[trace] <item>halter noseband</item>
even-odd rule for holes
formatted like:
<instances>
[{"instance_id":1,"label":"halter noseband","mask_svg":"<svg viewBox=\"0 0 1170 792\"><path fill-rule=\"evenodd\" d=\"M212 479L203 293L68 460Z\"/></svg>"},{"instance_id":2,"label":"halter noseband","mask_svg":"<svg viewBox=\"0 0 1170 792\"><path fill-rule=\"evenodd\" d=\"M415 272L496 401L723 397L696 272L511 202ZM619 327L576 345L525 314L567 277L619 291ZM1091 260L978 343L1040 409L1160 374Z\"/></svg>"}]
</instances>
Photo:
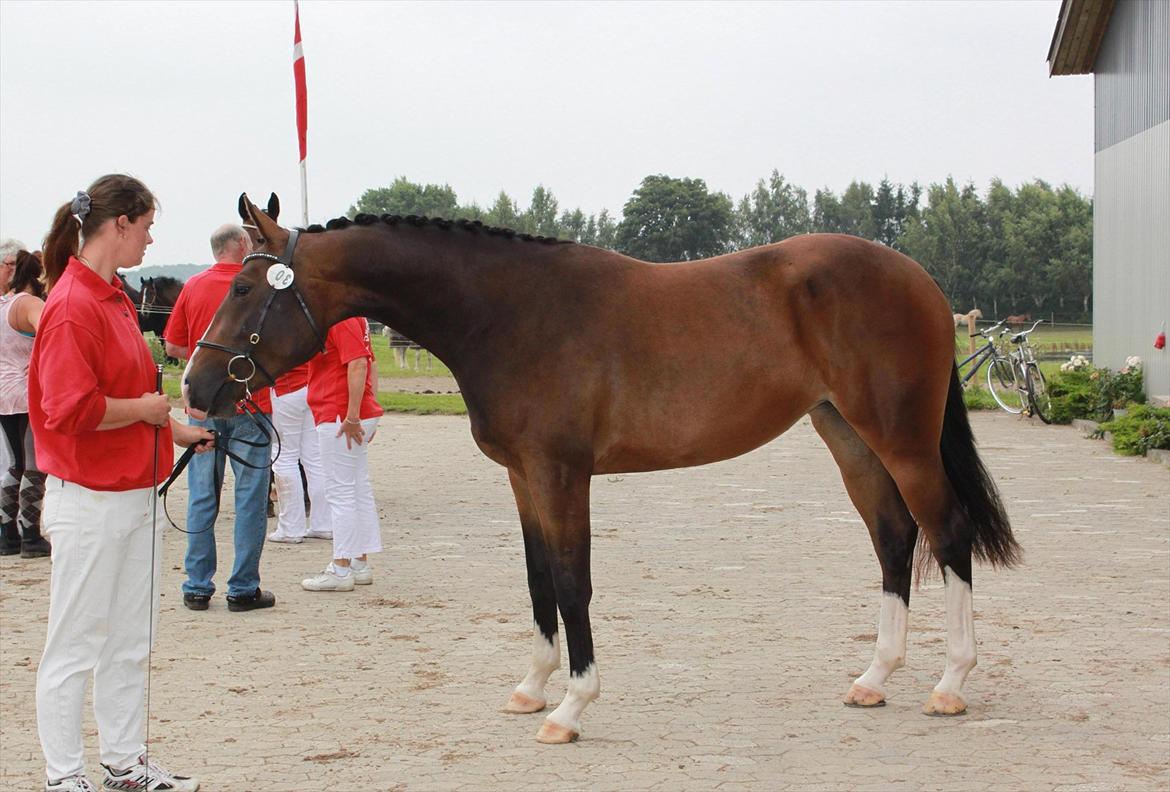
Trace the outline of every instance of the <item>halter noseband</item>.
<instances>
[{"instance_id":1,"label":"halter noseband","mask_svg":"<svg viewBox=\"0 0 1170 792\"><path fill-rule=\"evenodd\" d=\"M233 356L228 363L228 379L244 384L246 397L250 396L249 381L259 372L271 382L276 381L253 357L253 352L261 340L261 332L272 304L278 293L284 290L272 286L272 291L266 300L262 309L256 331L249 335L247 348L243 350L204 340L196 341L196 346L222 351ZM242 264L254 259L265 259L292 269L293 254L301 230L295 228L290 230L284 253L279 257L263 251L245 255ZM325 340L312 316L302 295L294 282L287 286L294 294L302 311L319 342L318 350L324 350ZM236 372L237 361L243 361L249 368Z\"/></svg>"}]
</instances>

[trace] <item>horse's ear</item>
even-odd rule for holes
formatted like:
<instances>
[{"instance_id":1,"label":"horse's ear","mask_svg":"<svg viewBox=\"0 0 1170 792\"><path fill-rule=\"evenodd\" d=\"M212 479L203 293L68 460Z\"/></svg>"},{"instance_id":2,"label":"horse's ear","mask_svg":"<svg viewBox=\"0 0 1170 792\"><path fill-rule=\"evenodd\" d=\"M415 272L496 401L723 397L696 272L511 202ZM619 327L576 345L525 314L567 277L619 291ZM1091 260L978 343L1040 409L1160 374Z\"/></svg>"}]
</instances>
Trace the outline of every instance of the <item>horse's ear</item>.
<instances>
[{"instance_id":1,"label":"horse's ear","mask_svg":"<svg viewBox=\"0 0 1170 792\"><path fill-rule=\"evenodd\" d=\"M238 213L242 221L247 222L248 220L248 216L246 206L246 193L241 193L238 202Z\"/></svg>"},{"instance_id":2,"label":"horse's ear","mask_svg":"<svg viewBox=\"0 0 1170 792\"><path fill-rule=\"evenodd\" d=\"M248 200L245 194L242 199L245 203L246 211L252 222L257 228L260 234L268 243L280 246L287 240L288 234L271 218Z\"/></svg>"},{"instance_id":3,"label":"horse's ear","mask_svg":"<svg viewBox=\"0 0 1170 792\"><path fill-rule=\"evenodd\" d=\"M280 204L278 196L273 192L272 192L268 201L267 209L267 213L274 221L278 219L280 211Z\"/></svg>"}]
</instances>

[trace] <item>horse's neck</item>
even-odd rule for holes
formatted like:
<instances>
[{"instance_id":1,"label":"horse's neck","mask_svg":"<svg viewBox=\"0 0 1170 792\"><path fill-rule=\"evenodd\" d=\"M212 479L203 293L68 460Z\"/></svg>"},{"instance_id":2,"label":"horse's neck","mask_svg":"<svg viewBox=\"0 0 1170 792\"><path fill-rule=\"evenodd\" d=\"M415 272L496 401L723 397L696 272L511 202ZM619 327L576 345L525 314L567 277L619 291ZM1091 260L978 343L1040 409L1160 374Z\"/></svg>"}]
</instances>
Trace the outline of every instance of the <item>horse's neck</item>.
<instances>
[{"instance_id":1,"label":"horse's neck","mask_svg":"<svg viewBox=\"0 0 1170 792\"><path fill-rule=\"evenodd\" d=\"M355 287L344 294L348 314L371 315L436 355L455 370L473 342L482 339L481 332L509 314L509 281L521 281L531 266L530 255L541 252L529 248L517 257L515 247L540 244L514 241L510 252L503 240L474 236L462 230L404 228L378 234L375 251L364 242L347 246L346 253L338 258L337 282Z\"/></svg>"}]
</instances>

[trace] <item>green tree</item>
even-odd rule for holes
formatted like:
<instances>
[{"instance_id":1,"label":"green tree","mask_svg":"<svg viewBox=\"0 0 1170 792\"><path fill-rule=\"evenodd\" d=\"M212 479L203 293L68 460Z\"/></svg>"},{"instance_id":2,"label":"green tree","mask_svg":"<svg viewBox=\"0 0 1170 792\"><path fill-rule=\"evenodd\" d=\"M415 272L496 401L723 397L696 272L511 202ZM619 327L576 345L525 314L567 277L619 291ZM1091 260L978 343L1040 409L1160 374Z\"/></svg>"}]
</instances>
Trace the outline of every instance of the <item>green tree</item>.
<instances>
[{"instance_id":1,"label":"green tree","mask_svg":"<svg viewBox=\"0 0 1170 792\"><path fill-rule=\"evenodd\" d=\"M818 233L844 233L845 226L841 203L830 189L825 188L816 190L814 196L814 201L812 222L814 231Z\"/></svg>"},{"instance_id":2,"label":"green tree","mask_svg":"<svg viewBox=\"0 0 1170 792\"><path fill-rule=\"evenodd\" d=\"M662 175L647 176L625 205L622 220L617 229L616 249L639 259L658 262L689 260L718 255L731 249L735 232L734 212L731 199L723 193L710 193L703 179L677 179Z\"/></svg>"},{"instance_id":3,"label":"green tree","mask_svg":"<svg viewBox=\"0 0 1170 792\"><path fill-rule=\"evenodd\" d=\"M743 248L767 244L808 232L812 226L807 193L804 189L788 183L777 170L773 170L767 182L761 179L757 183L755 190L742 198L737 211L737 243Z\"/></svg>"},{"instance_id":4,"label":"green tree","mask_svg":"<svg viewBox=\"0 0 1170 792\"><path fill-rule=\"evenodd\" d=\"M348 216L352 218L360 213L377 214L418 215L453 219L458 217L458 204L455 192L449 185L427 184L423 185L412 182L403 177L399 177L388 187L367 189L349 211Z\"/></svg>"},{"instance_id":5,"label":"green tree","mask_svg":"<svg viewBox=\"0 0 1170 792\"><path fill-rule=\"evenodd\" d=\"M975 299L973 292L980 268L984 235L982 224L982 209L975 187L969 184L960 191L951 177L944 184L932 184L927 192L927 204L918 219L908 223L900 242L907 254L918 261L935 279L954 308L965 312Z\"/></svg>"},{"instance_id":6,"label":"green tree","mask_svg":"<svg viewBox=\"0 0 1170 792\"><path fill-rule=\"evenodd\" d=\"M842 195L840 203L841 209L842 232L872 240L877 239L877 226L874 214L875 192L871 185L865 182L852 181Z\"/></svg>"},{"instance_id":7,"label":"green tree","mask_svg":"<svg viewBox=\"0 0 1170 792\"><path fill-rule=\"evenodd\" d=\"M517 204L505 191L501 191L492 205L484 215L483 221L486 225L518 230L520 212Z\"/></svg>"},{"instance_id":8,"label":"green tree","mask_svg":"<svg viewBox=\"0 0 1170 792\"><path fill-rule=\"evenodd\" d=\"M560 231L557 217L558 203L554 195L540 184L534 189L529 207L521 217L520 222L523 231L542 236L558 238Z\"/></svg>"},{"instance_id":9,"label":"green tree","mask_svg":"<svg viewBox=\"0 0 1170 792\"><path fill-rule=\"evenodd\" d=\"M609 249L613 250L617 248L618 223L611 218L607 209L602 209L598 215L596 221L596 228L595 235L591 243L598 247Z\"/></svg>"}]
</instances>

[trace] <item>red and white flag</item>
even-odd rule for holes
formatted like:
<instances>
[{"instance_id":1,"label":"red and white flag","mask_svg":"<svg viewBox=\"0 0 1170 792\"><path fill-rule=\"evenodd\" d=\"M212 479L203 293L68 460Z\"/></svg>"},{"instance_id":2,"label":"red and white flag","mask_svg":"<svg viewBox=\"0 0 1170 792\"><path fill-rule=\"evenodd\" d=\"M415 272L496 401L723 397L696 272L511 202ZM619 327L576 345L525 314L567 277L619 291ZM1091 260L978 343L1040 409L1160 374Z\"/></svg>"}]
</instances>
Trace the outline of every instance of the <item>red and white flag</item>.
<instances>
[{"instance_id":1,"label":"red and white flag","mask_svg":"<svg viewBox=\"0 0 1170 792\"><path fill-rule=\"evenodd\" d=\"M293 62L296 100L296 118L299 146L300 162L304 164L307 154L307 94L305 65L301 39L301 35L299 19L299 2L294 0L295 14L295 24Z\"/></svg>"}]
</instances>

